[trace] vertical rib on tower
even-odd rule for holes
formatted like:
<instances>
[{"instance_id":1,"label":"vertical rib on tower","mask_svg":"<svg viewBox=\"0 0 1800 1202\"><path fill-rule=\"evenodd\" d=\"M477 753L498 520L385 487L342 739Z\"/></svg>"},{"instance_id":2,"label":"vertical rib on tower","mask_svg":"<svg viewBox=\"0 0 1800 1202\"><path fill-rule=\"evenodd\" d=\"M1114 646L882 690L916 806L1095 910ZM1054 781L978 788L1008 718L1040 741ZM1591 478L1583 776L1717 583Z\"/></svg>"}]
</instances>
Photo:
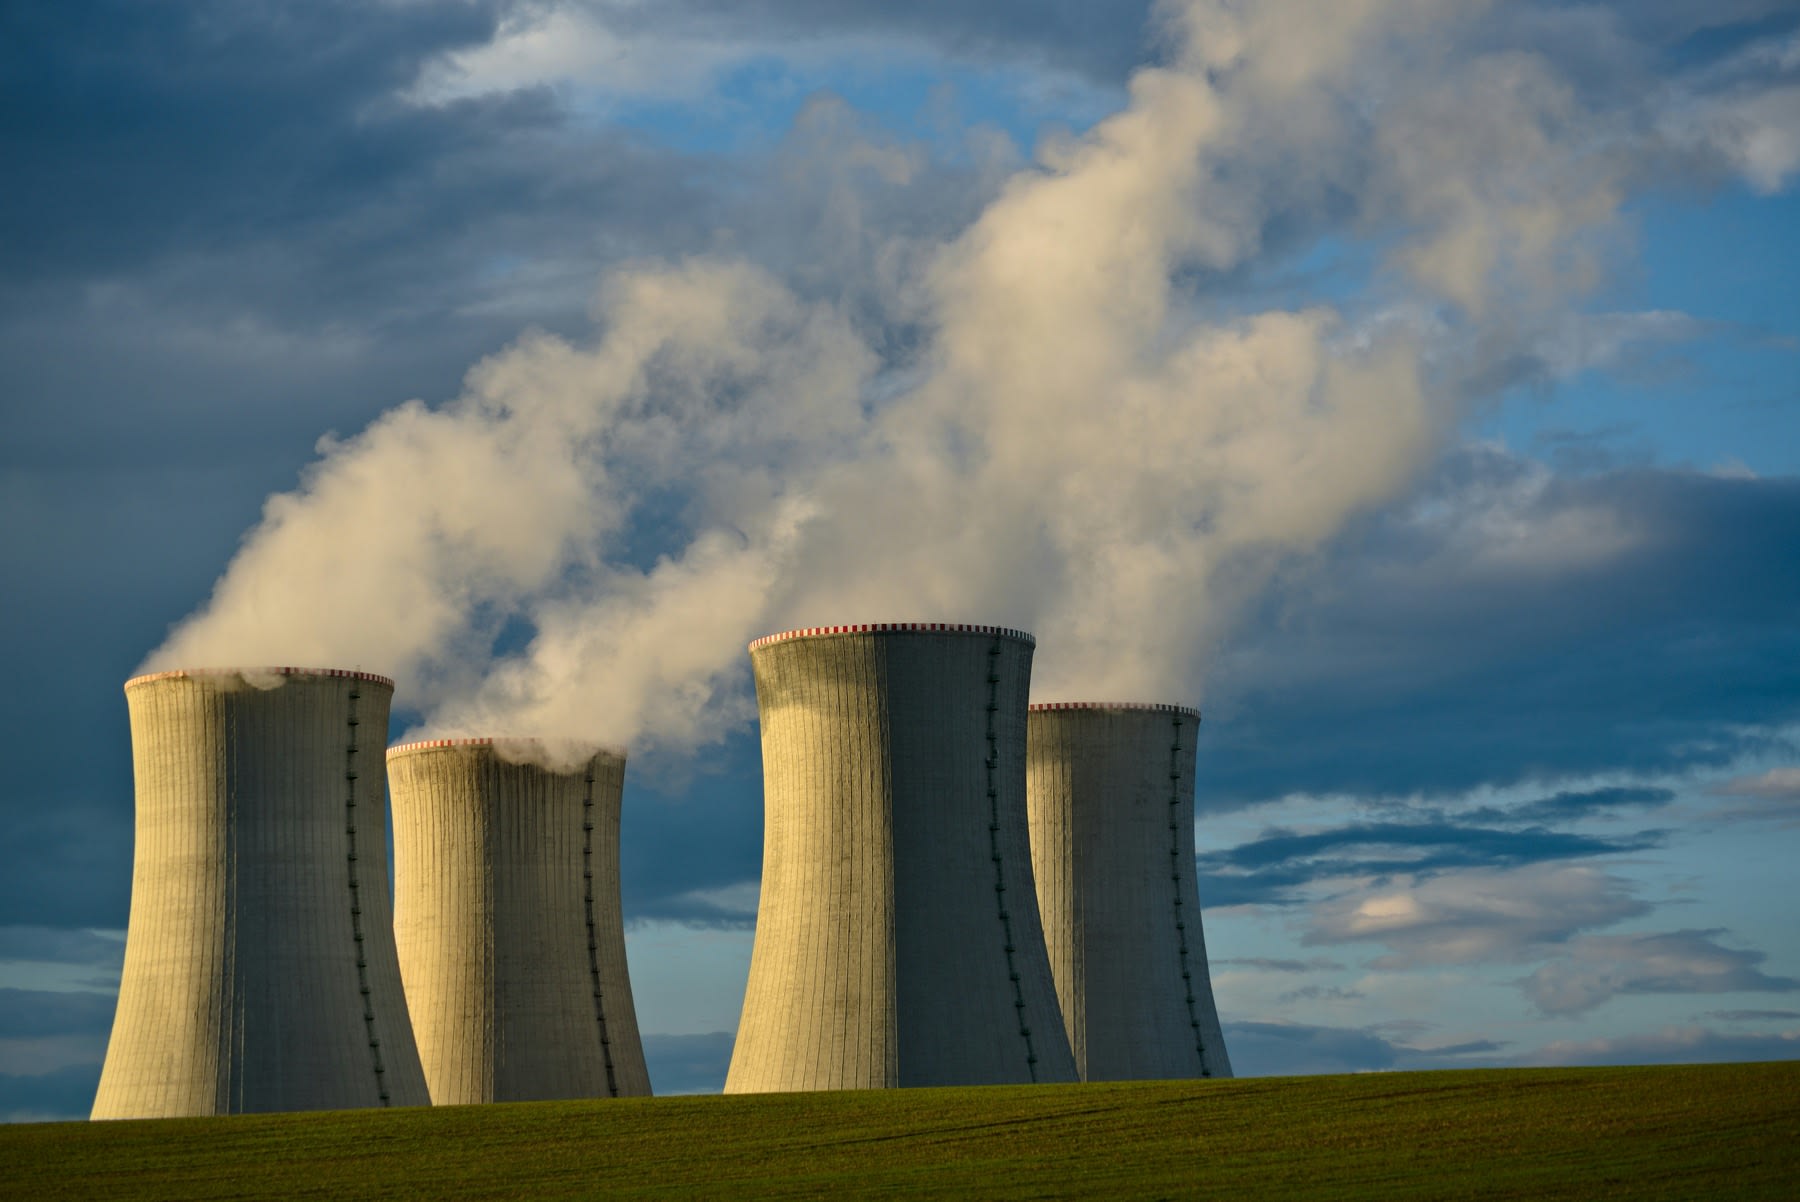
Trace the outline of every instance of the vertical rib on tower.
<instances>
[{"instance_id":1,"label":"vertical rib on tower","mask_svg":"<svg viewBox=\"0 0 1800 1202\"><path fill-rule=\"evenodd\" d=\"M392 939L386 865L386 811L380 760L393 684L384 678L348 671L273 668L173 671L127 681L136 784L136 840L131 911L119 1002L92 1116L97 1119L177 1116L426 1104L427 1093L412 1037Z\"/></svg>"},{"instance_id":2,"label":"vertical rib on tower","mask_svg":"<svg viewBox=\"0 0 1800 1202\"><path fill-rule=\"evenodd\" d=\"M761 720L766 812L761 898L746 996L725 1091L740 1092L1072 1081L1075 1076L1046 958L1032 879L1024 800L1025 708L1033 640L1023 632L976 626L896 624L809 629L768 637L750 645Z\"/></svg>"},{"instance_id":3,"label":"vertical rib on tower","mask_svg":"<svg viewBox=\"0 0 1800 1202\"><path fill-rule=\"evenodd\" d=\"M625 955L619 885L619 818L625 755L604 750L568 771L526 762L537 751L525 740L460 739L406 744L387 752L396 823L396 941L423 1064L433 1104L650 1095L651 1088L642 1052Z\"/></svg>"},{"instance_id":4,"label":"vertical rib on tower","mask_svg":"<svg viewBox=\"0 0 1800 1202\"><path fill-rule=\"evenodd\" d=\"M1055 703L1030 707L1027 782L1032 853L1041 912L1061 1006L1081 1079L1091 1081L1232 1076L1211 989L1194 864L1194 770L1199 711L1166 705Z\"/></svg>"}]
</instances>

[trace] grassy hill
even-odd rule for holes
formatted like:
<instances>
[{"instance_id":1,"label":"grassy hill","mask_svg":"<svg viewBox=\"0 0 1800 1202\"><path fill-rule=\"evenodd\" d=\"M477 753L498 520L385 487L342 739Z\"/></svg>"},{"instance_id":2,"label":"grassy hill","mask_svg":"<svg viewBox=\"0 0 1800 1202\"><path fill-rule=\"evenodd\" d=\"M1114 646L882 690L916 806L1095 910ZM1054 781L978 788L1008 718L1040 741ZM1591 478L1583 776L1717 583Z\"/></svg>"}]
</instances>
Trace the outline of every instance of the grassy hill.
<instances>
[{"instance_id":1,"label":"grassy hill","mask_svg":"<svg viewBox=\"0 0 1800 1202\"><path fill-rule=\"evenodd\" d=\"M0 1128L0 1198L322 1198L835 1197L850 1193L891 1196L1353 1198L1792 1198L1800 1195L1800 1061L1778 1064L1417 1073L1230 1081L949 1089L531 1104Z\"/></svg>"}]
</instances>

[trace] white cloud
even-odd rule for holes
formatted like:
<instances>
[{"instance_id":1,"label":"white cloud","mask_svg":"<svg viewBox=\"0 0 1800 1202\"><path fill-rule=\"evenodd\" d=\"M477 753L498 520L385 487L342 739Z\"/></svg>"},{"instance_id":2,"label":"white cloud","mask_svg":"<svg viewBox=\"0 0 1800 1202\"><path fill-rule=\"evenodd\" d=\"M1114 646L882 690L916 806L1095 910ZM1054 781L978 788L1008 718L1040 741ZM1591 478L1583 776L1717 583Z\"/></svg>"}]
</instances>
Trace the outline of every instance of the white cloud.
<instances>
[{"instance_id":1,"label":"white cloud","mask_svg":"<svg viewBox=\"0 0 1800 1202\"><path fill-rule=\"evenodd\" d=\"M754 53L754 48L701 37L616 29L597 11L585 7L537 4L519 8L502 21L492 41L479 47L452 52L427 64L407 95L417 104L443 104L466 97L538 87L563 88L579 93L585 101L627 99L692 100L705 92L719 70Z\"/></svg>"},{"instance_id":2,"label":"white cloud","mask_svg":"<svg viewBox=\"0 0 1800 1202\"><path fill-rule=\"evenodd\" d=\"M1710 64L1672 90L1659 119L1660 134L1675 146L1715 155L1758 191L1768 195L1784 190L1800 165L1800 36L1756 41L1723 61Z\"/></svg>"},{"instance_id":3,"label":"white cloud","mask_svg":"<svg viewBox=\"0 0 1800 1202\"><path fill-rule=\"evenodd\" d=\"M1649 910L1622 880L1589 866L1536 865L1510 870L1481 869L1441 874L1423 879L1404 877L1364 883L1312 906L1305 943L1379 942L1390 950L1373 965L1385 969L1407 969L1424 965L1517 961L1537 956L1582 930L1609 925Z\"/></svg>"},{"instance_id":4,"label":"white cloud","mask_svg":"<svg viewBox=\"0 0 1800 1202\"><path fill-rule=\"evenodd\" d=\"M691 922L702 927L719 924L742 925L756 916L760 898L760 881L752 880L716 888L693 890L671 896L663 901L659 908L668 913L684 915L680 918L658 921Z\"/></svg>"},{"instance_id":5,"label":"white cloud","mask_svg":"<svg viewBox=\"0 0 1800 1202\"><path fill-rule=\"evenodd\" d=\"M1081 136L1050 143L959 236L925 245L863 236L860 206L846 202L826 226L858 248L831 261L877 261L892 273L878 287L923 341L883 375L885 336L768 272L734 261L636 267L613 276L591 346L534 335L476 368L461 399L440 411L405 405L325 454L300 491L276 498L201 612L151 658L159 668L256 661L368 667L401 677L437 733L520 734L682 747L716 737L748 713L742 646L753 635L789 626L900 618L995 622L1040 635L1034 678L1043 695L1197 699L1205 655L1278 568L1408 488L1459 417L1460 389L1444 379L1431 342L1508 311L1546 319L1587 282L1587 241L1614 216L1615 173L1590 155L1590 116L1548 58L1465 46L1462 7L1439 0L1374 0L1327 8L1284 0L1250 7L1196 0L1169 11L1184 33L1166 64L1134 75L1128 105ZM1406 295L1219 314L1198 304L1194 284L1253 263L1272 224L1312 220L1346 202L1380 236ZM585 27L603 18L555 7L506 30L484 77L502 83L584 70L613 44ZM1497 571L1616 554L1626 537L1603 513L1562 513L1519 537L1481 531ZM906 148L851 137L859 172L903 189L918 168ZM493 636L513 616L535 635L522 653L493 657Z\"/></svg>"},{"instance_id":6,"label":"white cloud","mask_svg":"<svg viewBox=\"0 0 1800 1202\"><path fill-rule=\"evenodd\" d=\"M1535 349L1549 370L1558 377L1574 376L1580 372L1613 368L1648 351L1699 339L1714 329L1713 325L1681 311L1648 310L1632 312L1607 312L1568 315L1540 338Z\"/></svg>"},{"instance_id":7,"label":"white cloud","mask_svg":"<svg viewBox=\"0 0 1800 1202\"><path fill-rule=\"evenodd\" d=\"M808 457L856 428L856 396L871 364L867 351L829 307L804 305L764 273L743 264L706 263L615 276L608 294L609 335L590 350L536 335L473 370L463 399L441 411L413 403L392 411L352 441L322 444L326 455L299 492L270 498L263 519L201 612L177 630L147 665L178 667L282 662L393 671L426 699L461 696L445 727L477 734L525 733L627 744L651 721L671 740L702 741L693 724L713 696L707 678L741 651L774 568L765 542L796 520L768 455L788 470L803 470ZM746 554L743 534L713 528L695 538L686 558L643 570L599 561L617 547L629 507L643 496L689 482L717 511L759 522L759 555ZM479 695L468 689L497 615L515 611L530 599L537 611L538 654L493 677ZM587 587L604 580L600 602L573 601L563 586L571 574ZM550 691L564 699L562 712L540 719L536 699ZM579 672L598 655L604 676ZM707 581L704 595L688 584L697 574Z\"/></svg>"}]
</instances>

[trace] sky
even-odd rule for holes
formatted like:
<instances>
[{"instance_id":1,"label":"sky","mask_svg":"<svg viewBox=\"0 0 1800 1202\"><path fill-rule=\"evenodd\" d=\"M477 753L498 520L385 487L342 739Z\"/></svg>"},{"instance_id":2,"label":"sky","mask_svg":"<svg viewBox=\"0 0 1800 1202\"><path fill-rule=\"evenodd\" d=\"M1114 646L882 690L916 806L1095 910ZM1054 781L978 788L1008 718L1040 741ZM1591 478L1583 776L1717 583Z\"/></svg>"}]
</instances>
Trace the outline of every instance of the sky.
<instances>
[{"instance_id":1,"label":"sky","mask_svg":"<svg viewBox=\"0 0 1800 1202\"><path fill-rule=\"evenodd\" d=\"M7 781L0 788L0 1117L34 1121L88 1113L113 1012L130 890L133 797L122 681L143 668L277 663L360 668L398 679L393 735L516 734L628 744L621 878L638 1012L659 1093L721 1086L754 936L762 802L748 640L794 626L880 621L972 621L1035 632L1034 699L1167 701L1202 707L1196 848L1214 990L1239 1075L1800 1057L1800 930L1788 871L1800 839L1800 14L1789 0L1339 0L999 3L635 0L83 0L0 11L0 601Z\"/></svg>"}]
</instances>

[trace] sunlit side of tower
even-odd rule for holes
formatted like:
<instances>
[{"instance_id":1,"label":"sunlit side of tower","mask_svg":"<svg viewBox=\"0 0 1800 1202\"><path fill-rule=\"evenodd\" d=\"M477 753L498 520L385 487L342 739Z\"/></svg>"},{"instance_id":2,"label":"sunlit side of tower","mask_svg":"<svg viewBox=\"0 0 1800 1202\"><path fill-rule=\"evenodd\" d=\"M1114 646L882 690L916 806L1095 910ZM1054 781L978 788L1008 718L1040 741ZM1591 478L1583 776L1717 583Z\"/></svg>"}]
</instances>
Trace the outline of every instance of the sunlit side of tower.
<instances>
[{"instance_id":1,"label":"sunlit side of tower","mask_svg":"<svg viewBox=\"0 0 1800 1202\"><path fill-rule=\"evenodd\" d=\"M652 1092L641 1046L626 959L619 884L619 833L624 754L602 750L566 771L539 765L543 750L523 740L461 739L406 744L388 750L388 770L395 811L396 943L422 1060L433 1104L648 1095Z\"/></svg>"},{"instance_id":2,"label":"sunlit side of tower","mask_svg":"<svg viewBox=\"0 0 1800 1202\"><path fill-rule=\"evenodd\" d=\"M1199 711L1168 705L1053 703L1030 707L1027 783L1034 876L1055 981L1078 1071L1087 1081L1232 1076L1210 983L1194 861L1194 777Z\"/></svg>"},{"instance_id":3,"label":"sunlit side of tower","mask_svg":"<svg viewBox=\"0 0 1800 1202\"><path fill-rule=\"evenodd\" d=\"M1026 705L1033 641L1023 632L980 626L886 624L798 630L751 644L761 726L765 792L765 841L760 902L748 986L725 1092L747 1092L1070 1081L1076 1079L1039 926L1026 824L1024 778Z\"/></svg>"},{"instance_id":4,"label":"sunlit side of tower","mask_svg":"<svg viewBox=\"0 0 1800 1202\"><path fill-rule=\"evenodd\" d=\"M428 1101L391 938L382 760L392 681L351 671L271 668L171 671L127 681L136 791L136 847L126 954L115 1020L93 1110L96 1119L420 1105Z\"/></svg>"}]
</instances>

